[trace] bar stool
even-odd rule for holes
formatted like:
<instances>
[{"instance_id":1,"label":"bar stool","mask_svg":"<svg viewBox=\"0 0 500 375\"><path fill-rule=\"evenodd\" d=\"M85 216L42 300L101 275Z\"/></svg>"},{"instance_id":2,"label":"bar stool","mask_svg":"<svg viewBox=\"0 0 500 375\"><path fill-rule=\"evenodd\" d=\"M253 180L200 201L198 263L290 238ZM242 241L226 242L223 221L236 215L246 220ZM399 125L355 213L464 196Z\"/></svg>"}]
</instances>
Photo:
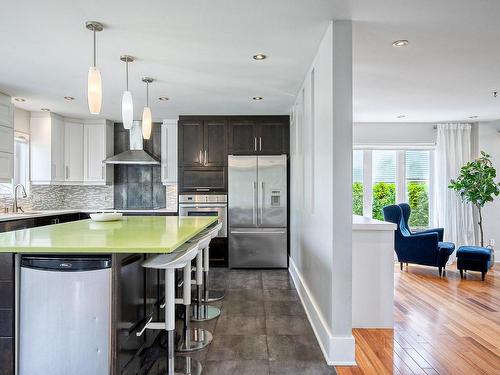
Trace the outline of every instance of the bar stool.
<instances>
[{"instance_id":1,"label":"bar stool","mask_svg":"<svg viewBox=\"0 0 500 375\"><path fill-rule=\"evenodd\" d=\"M196 256L196 304L193 304L191 320L199 322L211 320L217 318L220 314L220 309L214 306L206 305L203 301L202 287L203 285L203 256L207 249L212 238L210 230L205 230L187 242L192 243L197 243L198 249L198 253ZM205 263L208 263L208 257L207 255Z\"/></svg>"},{"instance_id":2,"label":"bar stool","mask_svg":"<svg viewBox=\"0 0 500 375\"><path fill-rule=\"evenodd\" d=\"M167 332L167 375L183 374L196 375L200 375L202 371L202 367L199 361L188 357L176 357L174 352L175 330L175 269L184 268L188 265L190 266L191 260L195 258L199 252L197 244L189 243L185 243L179 247L176 251L166 254L160 254L148 259L141 264L144 268L165 269L165 322L152 322L152 316L141 331L136 334L140 337L146 329L165 329Z\"/></svg>"},{"instance_id":3,"label":"bar stool","mask_svg":"<svg viewBox=\"0 0 500 375\"><path fill-rule=\"evenodd\" d=\"M191 277L192 266L190 261L183 267L182 300L181 302L184 306L183 329L182 337L180 341L177 345L176 350L178 352L190 352L200 350L206 347L212 342L213 336L211 332L202 328L195 327L191 327L191 286L192 282ZM197 256L199 250L197 250L193 258ZM197 249L199 244L195 243Z\"/></svg>"},{"instance_id":4,"label":"bar stool","mask_svg":"<svg viewBox=\"0 0 500 375\"><path fill-rule=\"evenodd\" d=\"M203 288L203 297L202 302L213 302L218 301L223 299L225 295L224 291L216 290L209 290L209 247L208 245L204 250L204 265L203 269L204 273ZM208 229L212 239L216 237L222 228L222 223L218 223L215 227Z\"/></svg>"}]
</instances>

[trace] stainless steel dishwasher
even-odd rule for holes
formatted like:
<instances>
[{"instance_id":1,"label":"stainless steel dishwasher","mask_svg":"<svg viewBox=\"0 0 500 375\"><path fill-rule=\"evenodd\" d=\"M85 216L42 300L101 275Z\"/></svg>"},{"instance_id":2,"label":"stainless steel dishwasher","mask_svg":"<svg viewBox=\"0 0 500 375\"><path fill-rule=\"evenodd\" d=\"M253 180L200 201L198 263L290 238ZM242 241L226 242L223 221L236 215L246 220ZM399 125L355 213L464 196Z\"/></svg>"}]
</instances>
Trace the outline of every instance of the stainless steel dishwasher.
<instances>
[{"instance_id":1,"label":"stainless steel dishwasher","mask_svg":"<svg viewBox=\"0 0 500 375\"><path fill-rule=\"evenodd\" d=\"M54 375L109 375L110 368L111 261L111 256L77 256L25 255L21 259L20 284L19 341L19 375L49 374Z\"/></svg>"}]
</instances>

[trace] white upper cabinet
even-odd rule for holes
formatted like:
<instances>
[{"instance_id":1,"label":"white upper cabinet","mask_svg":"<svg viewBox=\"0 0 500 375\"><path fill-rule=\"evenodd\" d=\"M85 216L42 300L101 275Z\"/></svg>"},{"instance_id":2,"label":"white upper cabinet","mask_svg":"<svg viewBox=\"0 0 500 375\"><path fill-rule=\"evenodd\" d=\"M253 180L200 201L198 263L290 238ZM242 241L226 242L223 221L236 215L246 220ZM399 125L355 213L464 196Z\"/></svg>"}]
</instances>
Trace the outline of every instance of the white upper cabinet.
<instances>
[{"instance_id":1,"label":"white upper cabinet","mask_svg":"<svg viewBox=\"0 0 500 375\"><path fill-rule=\"evenodd\" d=\"M49 113L32 113L31 120L31 184L69 184L101 185L113 182L113 169L103 165L102 161L113 153L113 124L105 120L85 120L65 119L55 114Z\"/></svg>"},{"instance_id":2,"label":"white upper cabinet","mask_svg":"<svg viewBox=\"0 0 500 375\"><path fill-rule=\"evenodd\" d=\"M177 183L178 163L178 119L169 119L163 121L161 128L161 175L162 183L165 184Z\"/></svg>"},{"instance_id":3,"label":"white upper cabinet","mask_svg":"<svg viewBox=\"0 0 500 375\"><path fill-rule=\"evenodd\" d=\"M68 183L83 183L84 179L84 126L83 121L73 120L67 120L65 122L65 181Z\"/></svg>"},{"instance_id":4,"label":"white upper cabinet","mask_svg":"<svg viewBox=\"0 0 500 375\"><path fill-rule=\"evenodd\" d=\"M14 108L11 102L11 97L0 93L0 182L11 182L13 175L13 153L14 143L13 120L13 112Z\"/></svg>"},{"instance_id":5,"label":"white upper cabinet","mask_svg":"<svg viewBox=\"0 0 500 375\"><path fill-rule=\"evenodd\" d=\"M113 123L105 120L98 120L91 122L85 122L84 127L84 178L85 184L99 185L110 184L113 182L113 166L103 164L103 160L113 155L114 143L113 136L114 132Z\"/></svg>"},{"instance_id":6,"label":"white upper cabinet","mask_svg":"<svg viewBox=\"0 0 500 375\"><path fill-rule=\"evenodd\" d=\"M30 153L31 167L31 184L59 184L64 183L65 177L64 143L65 139L64 130L64 121L62 117L52 113L45 113L33 112L31 115L30 127L31 137L30 141L31 147Z\"/></svg>"}]
</instances>

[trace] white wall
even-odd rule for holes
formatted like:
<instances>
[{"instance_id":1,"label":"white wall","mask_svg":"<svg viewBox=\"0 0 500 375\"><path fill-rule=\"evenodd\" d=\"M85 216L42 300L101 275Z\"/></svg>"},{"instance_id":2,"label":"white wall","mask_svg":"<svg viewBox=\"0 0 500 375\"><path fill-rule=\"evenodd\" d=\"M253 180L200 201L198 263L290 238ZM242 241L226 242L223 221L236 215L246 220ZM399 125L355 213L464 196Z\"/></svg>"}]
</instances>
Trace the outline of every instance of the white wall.
<instances>
[{"instance_id":1,"label":"white wall","mask_svg":"<svg viewBox=\"0 0 500 375\"><path fill-rule=\"evenodd\" d=\"M29 135L30 133L30 119L31 115L30 112L19 108L15 108L14 115L14 129L16 132L20 132Z\"/></svg>"},{"instance_id":2,"label":"white wall","mask_svg":"<svg viewBox=\"0 0 500 375\"><path fill-rule=\"evenodd\" d=\"M353 126L353 139L354 145L399 145L435 145L437 132L434 128L435 123L355 123Z\"/></svg>"},{"instance_id":3,"label":"white wall","mask_svg":"<svg viewBox=\"0 0 500 375\"><path fill-rule=\"evenodd\" d=\"M490 154L494 165L497 171L497 180L500 180L500 120L492 122L479 124L479 151L484 151ZM495 239L496 242L495 247L495 259L498 263L500 260L500 197L496 197L494 202L487 204L484 209L483 222L485 244L488 244L489 239Z\"/></svg>"},{"instance_id":4,"label":"white wall","mask_svg":"<svg viewBox=\"0 0 500 375\"><path fill-rule=\"evenodd\" d=\"M327 360L331 364L354 364L354 339L352 335L352 309L351 228L352 224L351 201L352 155L352 26L350 21L335 21L330 24L291 111L291 243L290 270L312 325Z\"/></svg>"}]
</instances>

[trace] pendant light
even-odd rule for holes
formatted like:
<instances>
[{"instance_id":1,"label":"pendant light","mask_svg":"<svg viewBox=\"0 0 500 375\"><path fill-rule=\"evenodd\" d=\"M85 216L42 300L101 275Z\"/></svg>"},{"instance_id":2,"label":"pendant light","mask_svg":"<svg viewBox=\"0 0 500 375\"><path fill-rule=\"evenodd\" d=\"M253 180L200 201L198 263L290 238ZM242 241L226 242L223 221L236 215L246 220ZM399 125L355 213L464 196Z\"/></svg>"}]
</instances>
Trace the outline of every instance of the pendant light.
<instances>
[{"instance_id":1,"label":"pendant light","mask_svg":"<svg viewBox=\"0 0 500 375\"><path fill-rule=\"evenodd\" d=\"M143 139L149 139L151 135L152 127L152 117L151 110L149 106L149 84L153 82L153 78L147 77L143 77L142 80L146 85L146 106L144 107L142 119L142 125Z\"/></svg>"},{"instance_id":2,"label":"pendant light","mask_svg":"<svg viewBox=\"0 0 500 375\"><path fill-rule=\"evenodd\" d=\"M94 21L86 21L86 28L93 32L93 66L89 67L88 78L88 103L89 109L91 114L99 114L101 110L102 98L102 84L101 75L99 70L96 66L96 32L99 32L103 30L103 26L101 23Z\"/></svg>"},{"instance_id":3,"label":"pendant light","mask_svg":"<svg viewBox=\"0 0 500 375\"><path fill-rule=\"evenodd\" d=\"M120 60L126 63L126 89L123 93L122 100L122 117L123 125L125 129L129 129L132 127L134 114L133 109L133 102L131 93L129 90L128 67L129 63L134 61L134 57L127 55L121 55Z\"/></svg>"}]
</instances>

